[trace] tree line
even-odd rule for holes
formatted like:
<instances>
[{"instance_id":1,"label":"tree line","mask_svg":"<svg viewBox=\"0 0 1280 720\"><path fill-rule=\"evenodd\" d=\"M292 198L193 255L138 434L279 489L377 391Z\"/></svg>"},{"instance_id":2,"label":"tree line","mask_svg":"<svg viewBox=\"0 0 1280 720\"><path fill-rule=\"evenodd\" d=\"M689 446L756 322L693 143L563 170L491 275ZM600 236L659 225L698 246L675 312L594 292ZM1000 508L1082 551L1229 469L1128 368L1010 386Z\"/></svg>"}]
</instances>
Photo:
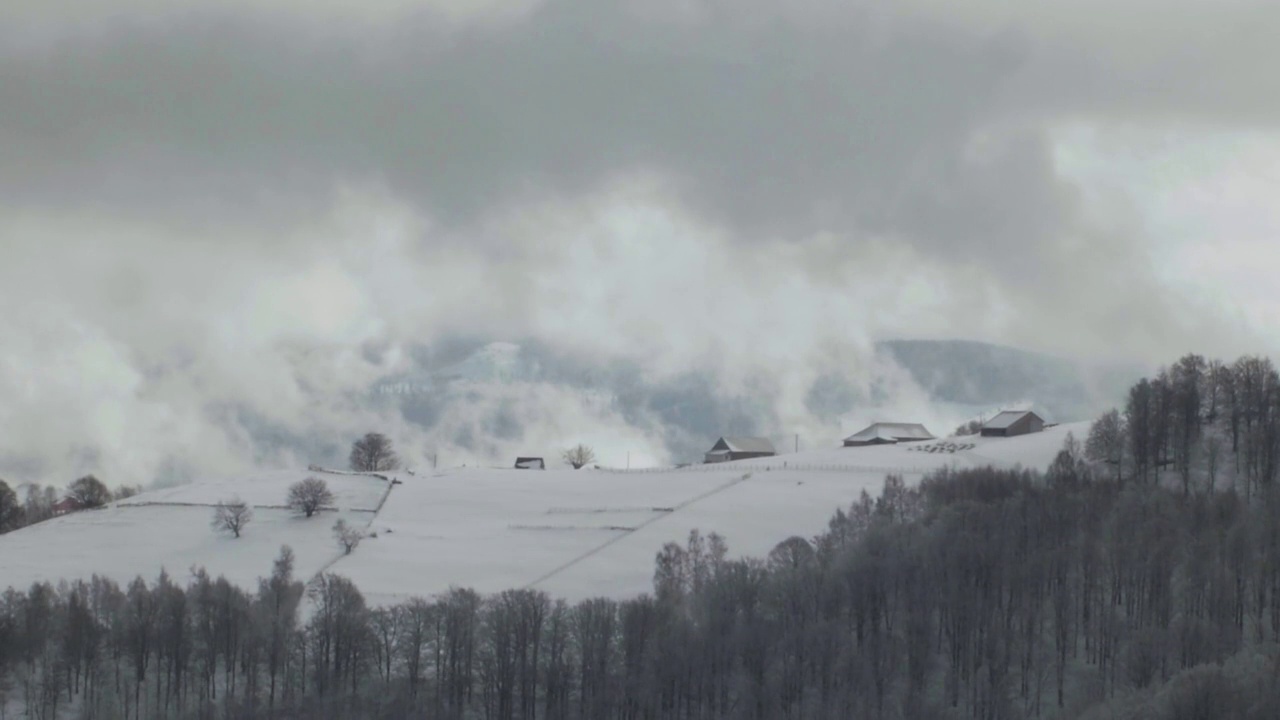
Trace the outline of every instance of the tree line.
<instances>
[{"instance_id":1,"label":"tree line","mask_svg":"<svg viewBox=\"0 0 1280 720\"><path fill-rule=\"evenodd\" d=\"M1110 410L1093 425L1085 447L1090 459L1110 466L1118 482L1154 483L1172 475L1186 495L1199 488L1211 491L1227 476L1246 497L1273 486L1280 471L1280 374L1269 358L1246 355L1229 364L1190 353L1152 377L1143 379L1130 388L1124 407Z\"/></svg>"}]
</instances>

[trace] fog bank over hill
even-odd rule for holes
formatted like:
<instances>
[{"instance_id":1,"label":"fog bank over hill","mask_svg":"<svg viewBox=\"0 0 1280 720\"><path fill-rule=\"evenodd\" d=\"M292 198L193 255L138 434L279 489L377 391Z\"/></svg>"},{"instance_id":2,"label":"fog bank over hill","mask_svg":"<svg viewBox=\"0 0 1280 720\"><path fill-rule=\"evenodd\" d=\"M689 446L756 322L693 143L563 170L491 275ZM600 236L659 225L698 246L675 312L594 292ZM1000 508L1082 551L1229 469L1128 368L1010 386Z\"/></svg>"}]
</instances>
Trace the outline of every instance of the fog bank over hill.
<instances>
[{"instance_id":1,"label":"fog bank over hill","mask_svg":"<svg viewBox=\"0 0 1280 720\"><path fill-rule=\"evenodd\" d=\"M588 351L570 344L523 337L511 342L454 334L420 344L367 344L354 348L299 345L289 351L293 377L267 364L233 393L199 391L193 378L180 383L174 368L150 367L132 375L133 395L98 407L98 413L62 415L64 422L41 435L41 445L15 445L0 453L0 476L9 481L62 485L83 474L94 472L111 484L169 485L256 468L299 467L314 463L344 468L351 440L370 430L389 435L407 466L509 465L517 455L543 456L556 466L562 449L582 442L594 448L600 465L642 467L698 461L719 435L770 436L781 453L837 446L842 438L878 421L920 422L941 437L965 421L1011 407L1033 407L1053 422L1084 420L1115 404L1141 370L1096 368L1050 356L976 342L915 340L877 342L868 348L797 348L790 360L775 350L769 357L733 357L658 368L641 358ZM123 435L86 431L109 423ZM208 360L192 357L186 364L207 370Z\"/></svg>"},{"instance_id":2,"label":"fog bank over hill","mask_svg":"<svg viewBox=\"0 0 1280 720\"><path fill-rule=\"evenodd\" d=\"M1048 355L986 343L961 340L896 340L878 343L879 350L889 355L938 401L974 405L1005 404L1018 399L1028 400L1049 419L1060 422L1069 422L1093 418L1105 406L1119 401L1138 378L1150 369L1138 363L1123 364L1111 363L1089 364Z\"/></svg>"},{"instance_id":3,"label":"fog bank over hill","mask_svg":"<svg viewBox=\"0 0 1280 720\"><path fill-rule=\"evenodd\" d=\"M1053 421L1066 422L1088 419L1116 402L1142 369L1092 367L1050 356L979 342L911 340L879 342L866 364L813 374L796 409L778 379L762 375L735 391L720 387L713 370L694 368L665 377L654 377L634 360L601 361L569 353L537 341L517 343L457 339L416 349L410 369L382 379L372 388L370 403L402 414L407 422L424 430L442 462L508 461L516 453L548 453L580 439L596 447L601 465L634 465L696 461L719 435L767 435L784 451L793 450L798 440L803 449L832 444L868 423L881 420L924 421L936 435L948 434L961 421L1011 406L1033 407Z\"/></svg>"}]
</instances>

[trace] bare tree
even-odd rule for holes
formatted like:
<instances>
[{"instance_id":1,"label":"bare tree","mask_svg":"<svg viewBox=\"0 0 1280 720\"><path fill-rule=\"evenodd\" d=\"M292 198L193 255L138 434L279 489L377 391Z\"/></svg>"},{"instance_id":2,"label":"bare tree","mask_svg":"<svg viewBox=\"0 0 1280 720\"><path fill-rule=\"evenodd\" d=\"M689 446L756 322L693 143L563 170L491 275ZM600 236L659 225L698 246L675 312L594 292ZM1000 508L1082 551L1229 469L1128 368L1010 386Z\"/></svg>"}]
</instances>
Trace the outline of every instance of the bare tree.
<instances>
[{"instance_id":1,"label":"bare tree","mask_svg":"<svg viewBox=\"0 0 1280 720\"><path fill-rule=\"evenodd\" d=\"M367 665L367 658L363 656L369 635L368 612L364 599L358 588L350 580L334 574L322 574L310 582L307 592L314 608L306 633L311 641L311 650L309 660L312 664L315 695L335 694L340 688L350 687L354 693L358 679Z\"/></svg>"},{"instance_id":2,"label":"bare tree","mask_svg":"<svg viewBox=\"0 0 1280 720\"><path fill-rule=\"evenodd\" d=\"M1211 495L1215 490L1220 461L1222 446L1222 441L1217 435L1207 435L1203 441L1204 448L1203 451L1207 466L1208 491Z\"/></svg>"},{"instance_id":3,"label":"bare tree","mask_svg":"<svg viewBox=\"0 0 1280 720\"><path fill-rule=\"evenodd\" d=\"M310 477L289 486L287 504L297 512L301 513L308 518L312 517L320 508L333 502L334 496L323 480L314 477Z\"/></svg>"},{"instance_id":4,"label":"bare tree","mask_svg":"<svg viewBox=\"0 0 1280 720\"><path fill-rule=\"evenodd\" d=\"M80 478L73 482L69 489L69 496L85 508L91 508L103 506L112 499L111 491L98 479L91 474Z\"/></svg>"},{"instance_id":5,"label":"bare tree","mask_svg":"<svg viewBox=\"0 0 1280 720\"><path fill-rule=\"evenodd\" d=\"M1104 414L1093 423L1087 436L1084 450L1086 458L1092 461L1116 466L1116 477L1118 482L1122 477L1127 431L1124 418L1118 410L1113 409Z\"/></svg>"},{"instance_id":6,"label":"bare tree","mask_svg":"<svg viewBox=\"0 0 1280 720\"><path fill-rule=\"evenodd\" d=\"M215 530L232 533L235 538L239 538L244 528L251 520L253 516L252 509L240 498L236 497L229 500L220 501L215 507L212 525Z\"/></svg>"},{"instance_id":7,"label":"bare tree","mask_svg":"<svg viewBox=\"0 0 1280 720\"><path fill-rule=\"evenodd\" d=\"M349 459L349 463L352 470L363 472L377 472L394 470L399 467L399 461L389 438L380 433L369 433L353 444Z\"/></svg>"},{"instance_id":8,"label":"bare tree","mask_svg":"<svg viewBox=\"0 0 1280 720\"><path fill-rule=\"evenodd\" d=\"M304 592L304 585L293 578L294 554L290 546L283 545L277 558L273 564L273 570L269 579L260 579L256 603L261 628L265 636L263 644L269 680L268 717L273 717L277 693L277 682L288 659L288 643L294 633L297 621L297 609Z\"/></svg>"},{"instance_id":9,"label":"bare tree","mask_svg":"<svg viewBox=\"0 0 1280 720\"><path fill-rule=\"evenodd\" d=\"M26 486L22 515L24 523L28 525L42 521L52 516L52 508L58 501L58 492L53 486L42 486L31 484Z\"/></svg>"},{"instance_id":10,"label":"bare tree","mask_svg":"<svg viewBox=\"0 0 1280 720\"><path fill-rule=\"evenodd\" d=\"M595 462L596 458L593 449L583 444L579 444L576 446L566 450L562 453L562 459L576 470L590 463Z\"/></svg>"},{"instance_id":11,"label":"bare tree","mask_svg":"<svg viewBox=\"0 0 1280 720\"><path fill-rule=\"evenodd\" d=\"M357 528L351 526L343 519L339 519L333 524L332 531L335 539L343 549L345 554L349 555L361 541L362 537L361 531Z\"/></svg>"},{"instance_id":12,"label":"bare tree","mask_svg":"<svg viewBox=\"0 0 1280 720\"><path fill-rule=\"evenodd\" d=\"M17 528L21 520L22 508L16 494L5 481L0 480L0 533Z\"/></svg>"}]
</instances>

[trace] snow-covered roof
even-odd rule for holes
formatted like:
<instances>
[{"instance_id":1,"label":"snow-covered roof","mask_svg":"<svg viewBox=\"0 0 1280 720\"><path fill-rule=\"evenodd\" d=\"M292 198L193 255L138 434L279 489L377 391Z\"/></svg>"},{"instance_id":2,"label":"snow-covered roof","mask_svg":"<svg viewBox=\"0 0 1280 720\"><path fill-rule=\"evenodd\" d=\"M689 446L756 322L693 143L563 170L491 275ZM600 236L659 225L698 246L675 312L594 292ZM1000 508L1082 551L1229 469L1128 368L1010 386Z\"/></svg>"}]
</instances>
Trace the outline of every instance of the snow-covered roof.
<instances>
[{"instance_id":1,"label":"snow-covered roof","mask_svg":"<svg viewBox=\"0 0 1280 720\"><path fill-rule=\"evenodd\" d=\"M769 439L761 437L722 437L721 439L731 452L754 452L777 453L772 443Z\"/></svg>"},{"instance_id":2,"label":"snow-covered roof","mask_svg":"<svg viewBox=\"0 0 1280 720\"><path fill-rule=\"evenodd\" d=\"M922 424L912 423L882 423L873 424L865 429L846 438L846 442L865 442L877 439L888 441L909 440L927 440L935 438Z\"/></svg>"},{"instance_id":3,"label":"snow-covered roof","mask_svg":"<svg viewBox=\"0 0 1280 720\"><path fill-rule=\"evenodd\" d=\"M998 414L984 424L982 428L999 429L1006 429L1022 418L1028 415L1032 415L1039 418L1034 412L1027 410L1021 411L1004 411Z\"/></svg>"}]
</instances>

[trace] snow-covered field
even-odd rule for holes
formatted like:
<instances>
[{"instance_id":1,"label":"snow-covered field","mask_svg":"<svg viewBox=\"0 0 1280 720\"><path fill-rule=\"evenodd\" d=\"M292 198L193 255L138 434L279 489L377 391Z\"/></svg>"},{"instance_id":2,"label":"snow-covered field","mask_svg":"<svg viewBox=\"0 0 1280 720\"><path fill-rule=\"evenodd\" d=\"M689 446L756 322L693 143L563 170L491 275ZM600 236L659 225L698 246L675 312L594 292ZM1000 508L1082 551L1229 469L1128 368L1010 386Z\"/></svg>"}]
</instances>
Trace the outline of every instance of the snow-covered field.
<instances>
[{"instance_id":1,"label":"snow-covered field","mask_svg":"<svg viewBox=\"0 0 1280 720\"><path fill-rule=\"evenodd\" d=\"M529 586L572 600L595 595L626 596L650 590L655 553L668 541L684 542L691 530L724 535L733 555L762 555L791 535L811 536L823 530L834 511L853 502L862 490L877 493L887 472L898 471L911 483L933 468L985 466L1047 468L1069 431L1082 441L1090 423L1076 423L1017 438L964 438L975 447L960 452L926 452L908 445L820 450L740 462L657 471L460 469L417 475L399 474L395 486L375 477L297 472L272 472L147 492L103 509L72 514L0 536L0 585L24 587L35 581L105 575L123 583L140 574L151 581L163 568L180 581L194 565L248 587L268 571L281 545L289 544L297 554L296 571L303 578L328 569L351 578L374 604L390 603L462 586L485 592ZM310 475L324 478L336 496L335 507L308 520L281 509L288 485ZM255 518L237 540L211 530L212 504L235 495L255 506ZM350 556L342 556L329 530L337 516L368 530L368 535Z\"/></svg>"}]
</instances>

